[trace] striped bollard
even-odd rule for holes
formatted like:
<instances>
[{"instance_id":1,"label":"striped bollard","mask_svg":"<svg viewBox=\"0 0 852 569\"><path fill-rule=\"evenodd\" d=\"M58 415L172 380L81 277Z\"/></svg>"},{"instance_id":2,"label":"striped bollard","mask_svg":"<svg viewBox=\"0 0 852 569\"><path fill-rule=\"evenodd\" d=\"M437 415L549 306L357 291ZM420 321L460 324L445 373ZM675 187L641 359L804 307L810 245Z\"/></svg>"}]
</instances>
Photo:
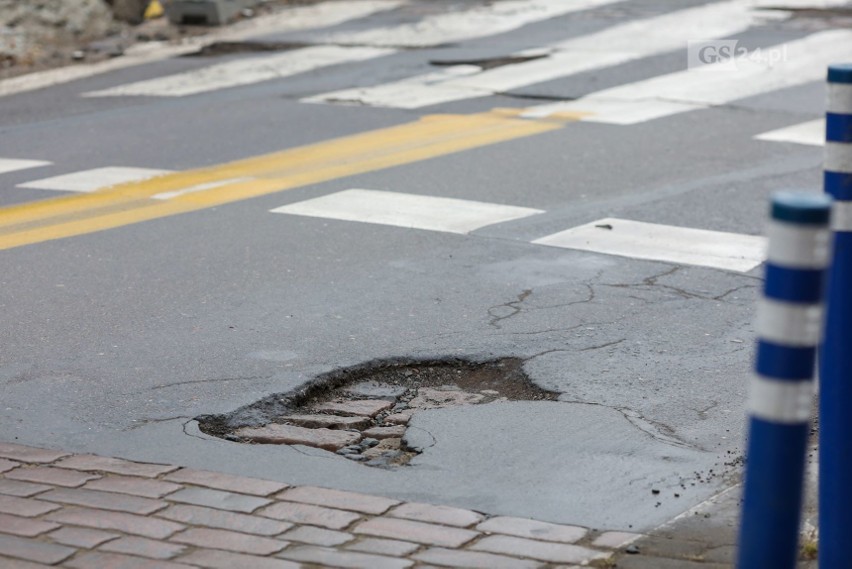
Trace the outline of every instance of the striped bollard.
<instances>
[{"instance_id":1,"label":"striped bollard","mask_svg":"<svg viewBox=\"0 0 852 569\"><path fill-rule=\"evenodd\" d=\"M756 327L758 338L755 373L751 382L749 398L750 421L737 568L742 569L794 569L796 565L807 439L809 435L816 350L822 331L822 304L823 278L829 255L829 223L832 201L825 195L786 192L773 195L770 220L767 230L769 240L763 298L758 304Z\"/></svg>"},{"instance_id":2,"label":"striped bollard","mask_svg":"<svg viewBox=\"0 0 852 569\"><path fill-rule=\"evenodd\" d=\"M852 404L852 64L829 66L824 183L825 191L835 199L833 216L834 252L828 287L825 339L821 354L820 394L819 511L819 567L852 567L852 414L849 409Z\"/></svg>"}]
</instances>

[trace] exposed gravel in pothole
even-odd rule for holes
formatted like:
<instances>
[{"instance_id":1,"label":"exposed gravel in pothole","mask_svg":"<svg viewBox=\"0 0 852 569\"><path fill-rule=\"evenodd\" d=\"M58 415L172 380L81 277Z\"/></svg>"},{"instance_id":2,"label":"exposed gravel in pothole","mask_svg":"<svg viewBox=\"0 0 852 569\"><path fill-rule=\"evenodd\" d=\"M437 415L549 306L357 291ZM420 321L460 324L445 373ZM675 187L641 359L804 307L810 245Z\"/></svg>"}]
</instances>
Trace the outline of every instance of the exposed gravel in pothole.
<instances>
[{"instance_id":1,"label":"exposed gravel in pothole","mask_svg":"<svg viewBox=\"0 0 852 569\"><path fill-rule=\"evenodd\" d=\"M471 405L481 405L506 400L555 401L559 394L536 387L524 373L521 360L512 358L484 362L456 360L418 362L404 361L380 361L335 371L319 377L304 388L291 393L272 396L227 415L198 417L200 429L205 433L234 441L252 444L303 445L334 452L344 458L371 466L391 468L407 464L418 452L418 447L407 440L408 424L414 414L432 409Z\"/></svg>"}]
</instances>

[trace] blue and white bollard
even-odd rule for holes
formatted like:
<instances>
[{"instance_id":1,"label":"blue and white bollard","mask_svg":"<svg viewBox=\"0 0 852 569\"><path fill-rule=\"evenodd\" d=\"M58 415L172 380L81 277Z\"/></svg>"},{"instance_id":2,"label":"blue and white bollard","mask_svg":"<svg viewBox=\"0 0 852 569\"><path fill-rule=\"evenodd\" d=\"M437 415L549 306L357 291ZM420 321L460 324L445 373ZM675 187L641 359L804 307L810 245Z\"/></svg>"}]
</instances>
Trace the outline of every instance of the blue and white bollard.
<instances>
[{"instance_id":1,"label":"blue and white bollard","mask_svg":"<svg viewBox=\"0 0 852 569\"><path fill-rule=\"evenodd\" d=\"M825 191L835 199L833 214L834 250L828 288L825 339L820 355L821 371L820 375L819 530L819 567L852 567L852 411L852 275L852 64L829 66L824 179Z\"/></svg>"},{"instance_id":2,"label":"blue and white bollard","mask_svg":"<svg viewBox=\"0 0 852 569\"><path fill-rule=\"evenodd\" d=\"M807 444L810 427L816 348L821 340L823 281L829 255L831 200L826 195L784 192L773 196L770 221L767 230L769 243L763 296L758 305L756 327L758 336L756 370L751 382L749 400L750 421L737 568L742 569L794 569L796 565Z\"/></svg>"}]
</instances>

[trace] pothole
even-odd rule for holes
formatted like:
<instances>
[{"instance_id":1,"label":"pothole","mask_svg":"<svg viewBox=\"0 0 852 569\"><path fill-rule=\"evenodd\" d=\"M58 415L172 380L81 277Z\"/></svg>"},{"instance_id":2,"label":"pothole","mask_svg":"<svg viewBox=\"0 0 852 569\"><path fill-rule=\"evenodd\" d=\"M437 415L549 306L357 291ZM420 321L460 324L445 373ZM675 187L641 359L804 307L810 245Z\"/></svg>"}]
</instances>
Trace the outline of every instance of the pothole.
<instances>
[{"instance_id":1,"label":"pothole","mask_svg":"<svg viewBox=\"0 0 852 569\"><path fill-rule=\"evenodd\" d=\"M520 56L506 56L489 58L462 60L430 60L429 63L435 66L445 66L470 65L479 67L483 70L487 70L503 66L523 63L547 57L547 54L536 54L538 55Z\"/></svg>"},{"instance_id":2,"label":"pothole","mask_svg":"<svg viewBox=\"0 0 852 569\"><path fill-rule=\"evenodd\" d=\"M184 57L214 57L241 53L272 52L294 50L303 48L309 45L305 43L291 42L251 41L218 41L206 45L202 47L197 51L184 55Z\"/></svg>"},{"instance_id":3,"label":"pothole","mask_svg":"<svg viewBox=\"0 0 852 569\"><path fill-rule=\"evenodd\" d=\"M436 409L473 405L484 405L498 401L555 401L560 394L537 387L522 370L523 361L514 357L484 362L473 362L465 360L397 361L377 361L324 374L299 391L269 397L227 415L197 417L200 429L207 434L233 441L252 444L302 445L334 452L343 458L375 467L395 468L406 464L429 445L423 443L423 435L408 425L415 413Z\"/></svg>"}]
</instances>

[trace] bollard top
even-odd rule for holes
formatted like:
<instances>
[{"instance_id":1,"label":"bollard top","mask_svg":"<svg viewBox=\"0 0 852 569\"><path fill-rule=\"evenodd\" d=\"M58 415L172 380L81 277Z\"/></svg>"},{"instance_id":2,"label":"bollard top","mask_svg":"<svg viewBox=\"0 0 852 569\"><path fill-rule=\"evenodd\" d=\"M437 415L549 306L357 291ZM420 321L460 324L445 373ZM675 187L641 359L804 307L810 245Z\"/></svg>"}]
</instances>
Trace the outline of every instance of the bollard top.
<instances>
[{"instance_id":1,"label":"bollard top","mask_svg":"<svg viewBox=\"0 0 852 569\"><path fill-rule=\"evenodd\" d=\"M784 191L773 194L771 205L771 217L775 220L796 224L813 225L827 225L830 218L832 199L825 194L818 194L799 191Z\"/></svg>"},{"instance_id":2,"label":"bollard top","mask_svg":"<svg viewBox=\"0 0 852 569\"><path fill-rule=\"evenodd\" d=\"M843 64L833 64L828 67L828 75L827 79L829 83L839 83L852 84L852 63L845 63Z\"/></svg>"}]
</instances>

